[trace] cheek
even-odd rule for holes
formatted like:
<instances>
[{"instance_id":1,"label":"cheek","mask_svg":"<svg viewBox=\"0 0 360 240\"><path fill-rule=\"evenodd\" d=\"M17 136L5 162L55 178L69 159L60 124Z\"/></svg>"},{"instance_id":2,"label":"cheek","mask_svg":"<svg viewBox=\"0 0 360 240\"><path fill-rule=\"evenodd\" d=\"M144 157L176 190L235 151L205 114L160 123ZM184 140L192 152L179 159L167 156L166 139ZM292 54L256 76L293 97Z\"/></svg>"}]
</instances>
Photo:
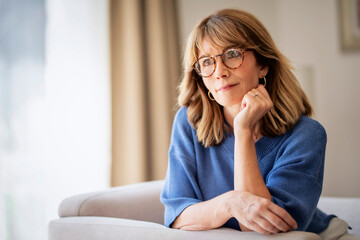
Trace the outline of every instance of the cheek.
<instances>
[{"instance_id":1,"label":"cheek","mask_svg":"<svg viewBox=\"0 0 360 240\"><path fill-rule=\"evenodd\" d=\"M257 86L259 81L258 76L256 69L252 68L246 68L246 67L242 69L239 69L240 71L234 73L234 76L239 79L244 84L252 87L256 87Z\"/></svg>"},{"instance_id":2,"label":"cheek","mask_svg":"<svg viewBox=\"0 0 360 240\"><path fill-rule=\"evenodd\" d=\"M258 81L257 75L253 74L240 74L236 76L235 76L245 88L245 86L252 88L254 88L258 85L259 79Z\"/></svg>"},{"instance_id":3,"label":"cheek","mask_svg":"<svg viewBox=\"0 0 360 240\"><path fill-rule=\"evenodd\" d=\"M204 85L207 91L208 90L212 90L211 83L210 79L205 79L207 80L202 79Z\"/></svg>"}]
</instances>

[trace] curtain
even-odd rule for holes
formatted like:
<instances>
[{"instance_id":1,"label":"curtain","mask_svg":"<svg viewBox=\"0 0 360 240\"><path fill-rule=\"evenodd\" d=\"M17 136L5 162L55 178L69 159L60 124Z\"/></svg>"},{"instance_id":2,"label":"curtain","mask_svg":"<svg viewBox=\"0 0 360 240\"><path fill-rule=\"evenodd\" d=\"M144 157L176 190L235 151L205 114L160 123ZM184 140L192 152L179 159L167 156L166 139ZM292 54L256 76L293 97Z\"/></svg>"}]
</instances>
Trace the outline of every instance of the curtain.
<instances>
[{"instance_id":1,"label":"curtain","mask_svg":"<svg viewBox=\"0 0 360 240\"><path fill-rule=\"evenodd\" d=\"M167 155L170 139L172 122L176 107L177 86L180 72L180 59L178 43L176 4L174 0L114 0L110 1L111 43L112 112L112 186L165 178L167 163Z\"/></svg>"}]
</instances>

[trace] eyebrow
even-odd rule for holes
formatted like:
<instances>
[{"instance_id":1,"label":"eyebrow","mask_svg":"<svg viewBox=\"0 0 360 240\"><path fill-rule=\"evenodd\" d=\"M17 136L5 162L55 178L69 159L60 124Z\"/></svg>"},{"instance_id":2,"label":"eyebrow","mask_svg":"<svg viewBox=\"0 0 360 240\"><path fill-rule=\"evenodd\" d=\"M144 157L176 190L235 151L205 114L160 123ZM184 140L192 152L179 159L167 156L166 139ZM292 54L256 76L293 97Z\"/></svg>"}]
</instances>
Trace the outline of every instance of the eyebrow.
<instances>
[{"instance_id":1,"label":"eyebrow","mask_svg":"<svg viewBox=\"0 0 360 240\"><path fill-rule=\"evenodd\" d=\"M242 48L238 45L231 45L233 46L226 47L223 49L221 54L230 49L237 48ZM204 55L204 54L200 56L199 56L198 60L199 59L203 57L212 57L208 54Z\"/></svg>"},{"instance_id":2,"label":"eyebrow","mask_svg":"<svg viewBox=\"0 0 360 240\"><path fill-rule=\"evenodd\" d=\"M199 59L205 57L210 57L210 55L206 54L208 55L203 55L199 56Z\"/></svg>"}]
</instances>

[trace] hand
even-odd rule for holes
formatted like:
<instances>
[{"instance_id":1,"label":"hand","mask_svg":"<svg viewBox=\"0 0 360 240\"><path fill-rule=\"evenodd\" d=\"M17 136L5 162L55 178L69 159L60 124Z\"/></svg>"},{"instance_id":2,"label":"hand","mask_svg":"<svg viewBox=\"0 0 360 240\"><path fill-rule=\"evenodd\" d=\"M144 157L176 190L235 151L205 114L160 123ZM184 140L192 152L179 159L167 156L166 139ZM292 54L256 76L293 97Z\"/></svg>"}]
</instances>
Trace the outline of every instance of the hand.
<instances>
[{"instance_id":1,"label":"hand","mask_svg":"<svg viewBox=\"0 0 360 240\"><path fill-rule=\"evenodd\" d=\"M297 228L297 224L287 211L286 211L269 200L255 195L249 192L231 191L231 196L227 202L228 206L228 210L231 217L235 217L239 223L243 231L254 231L265 234L271 234L281 232L286 232Z\"/></svg>"},{"instance_id":2,"label":"hand","mask_svg":"<svg viewBox=\"0 0 360 240\"><path fill-rule=\"evenodd\" d=\"M248 129L252 132L254 132L255 127L260 119L274 106L267 91L263 85L258 85L258 87L251 90L246 94L244 96L242 100L240 112L237 115L234 120L234 128L235 132L239 130Z\"/></svg>"}]
</instances>

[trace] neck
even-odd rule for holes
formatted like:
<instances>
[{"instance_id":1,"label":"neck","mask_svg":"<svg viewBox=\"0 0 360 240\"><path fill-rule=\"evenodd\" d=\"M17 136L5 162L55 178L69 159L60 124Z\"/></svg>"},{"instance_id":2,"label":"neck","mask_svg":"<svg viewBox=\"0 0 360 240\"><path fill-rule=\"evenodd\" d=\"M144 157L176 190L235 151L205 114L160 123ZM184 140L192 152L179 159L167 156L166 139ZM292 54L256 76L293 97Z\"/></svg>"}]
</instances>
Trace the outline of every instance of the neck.
<instances>
[{"instance_id":1,"label":"neck","mask_svg":"<svg viewBox=\"0 0 360 240\"><path fill-rule=\"evenodd\" d=\"M223 110L225 119L229 124L232 128L233 130L234 128L234 120L237 115L240 111L241 107L241 104L237 104L230 107L224 107Z\"/></svg>"},{"instance_id":2,"label":"neck","mask_svg":"<svg viewBox=\"0 0 360 240\"><path fill-rule=\"evenodd\" d=\"M240 111L241 107L241 104L237 104L230 107L224 107L223 110L224 115L225 119L229 124L231 127L232 131L234 131L234 120L237 115ZM259 124L256 124L256 126L253 133L253 137L254 143L262 137L262 135L259 130Z\"/></svg>"}]
</instances>

